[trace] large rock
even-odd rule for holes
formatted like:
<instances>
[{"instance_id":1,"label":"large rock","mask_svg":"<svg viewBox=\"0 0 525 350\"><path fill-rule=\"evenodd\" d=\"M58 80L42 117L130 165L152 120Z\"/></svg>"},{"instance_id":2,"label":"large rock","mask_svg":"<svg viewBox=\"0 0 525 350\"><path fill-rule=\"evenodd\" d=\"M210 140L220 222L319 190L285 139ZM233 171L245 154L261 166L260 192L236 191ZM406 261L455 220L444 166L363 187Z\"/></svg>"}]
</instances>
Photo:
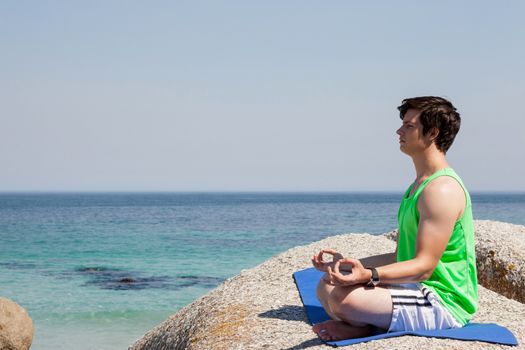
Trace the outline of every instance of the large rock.
<instances>
[{"instance_id":1,"label":"large rock","mask_svg":"<svg viewBox=\"0 0 525 350\"><path fill-rule=\"evenodd\" d=\"M0 297L0 349L5 350L24 350L29 349L32 343L33 333L33 326L32 321L25 309L14 302L8 299Z\"/></svg>"},{"instance_id":2,"label":"large rock","mask_svg":"<svg viewBox=\"0 0 525 350\"><path fill-rule=\"evenodd\" d=\"M511 224L507 223L484 220L476 221L475 232L476 230L476 249L478 276L478 282L485 287L501 294L509 298L525 303L525 226Z\"/></svg>"},{"instance_id":3,"label":"large rock","mask_svg":"<svg viewBox=\"0 0 525 350\"><path fill-rule=\"evenodd\" d=\"M346 255L360 258L372 255L393 252L395 248L395 242L385 236L376 236L365 234L346 234L332 237L304 246L294 248L280 254L252 269L246 270L223 283L219 287L182 309L130 346L132 350L147 349L328 349L311 330L292 276L293 272L311 266L310 257L320 249L329 247L340 250ZM471 321L476 322L493 322L508 327L516 336L521 344L525 341L525 305L516 301L479 286L479 310ZM504 349L504 346L479 342L468 342L456 340L405 336L352 345L351 349L376 349L381 348L392 349L421 348L444 349ZM502 244L506 238L506 232L497 232ZM482 238L479 243L484 244L486 232L476 232ZM487 230L487 235L491 235L496 224ZM484 230L485 225L477 226L478 230ZM504 226L508 229L514 229L514 226Z\"/></svg>"}]
</instances>

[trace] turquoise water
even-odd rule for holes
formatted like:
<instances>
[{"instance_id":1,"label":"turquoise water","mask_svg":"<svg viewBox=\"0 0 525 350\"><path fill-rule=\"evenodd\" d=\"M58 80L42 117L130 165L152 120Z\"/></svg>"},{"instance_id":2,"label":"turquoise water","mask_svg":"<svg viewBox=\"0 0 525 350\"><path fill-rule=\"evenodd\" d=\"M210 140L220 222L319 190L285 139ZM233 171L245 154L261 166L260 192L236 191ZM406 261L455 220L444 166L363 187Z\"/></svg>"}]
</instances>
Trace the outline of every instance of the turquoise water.
<instances>
[{"instance_id":1,"label":"turquoise water","mask_svg":"<svg viewBox=\"0 0 525 350\"><path fill-rule=\"evenodd\" d=\"M122 349L173 313L243 269L252 267L272 256L293 246L304 244L335 234L351 232L366 232L378 234L394 229L401 193L184 193L146 194L142 193L98 194L5 194L0 194L0 295L14 300L29 311L35 326L35 334L32 349ZM472 194L475 218L499 220L525 225L525 194Z\"/></svg>"}]
</instances>

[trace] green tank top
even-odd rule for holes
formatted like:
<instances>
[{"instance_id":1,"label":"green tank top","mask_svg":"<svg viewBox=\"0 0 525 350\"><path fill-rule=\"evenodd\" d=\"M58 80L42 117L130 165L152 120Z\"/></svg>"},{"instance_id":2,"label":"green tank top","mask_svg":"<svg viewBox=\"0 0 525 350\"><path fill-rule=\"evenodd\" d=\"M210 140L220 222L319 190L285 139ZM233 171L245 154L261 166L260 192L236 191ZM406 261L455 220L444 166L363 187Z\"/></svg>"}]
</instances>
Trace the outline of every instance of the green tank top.
<instances>
[{"instance_id":1,"label":"green tank top","mask_svg":"<svg viewBox=\"0 0 525 350\"><path fill-rule=\"evenodd\" d=\"M419 214L417 207L417 201L425 186L434 179L440 176L450 176L457 180L464 190L466 198L466 207L462 216L454 225L453 232L444 252L433 273L429 279L419 282L436 294L446 309L457 319L460 324L464 325L471 319L477 308L478 303L476 259L475 254L474 228L471 199L469 194L462 181L452 168L443 168L428 177L410 197L412 184L405 193L400 205L398 213L399 234L397 260L399 262L414 259L416 250L416 238L418 230Z\"/></svg>"}]
</instances>

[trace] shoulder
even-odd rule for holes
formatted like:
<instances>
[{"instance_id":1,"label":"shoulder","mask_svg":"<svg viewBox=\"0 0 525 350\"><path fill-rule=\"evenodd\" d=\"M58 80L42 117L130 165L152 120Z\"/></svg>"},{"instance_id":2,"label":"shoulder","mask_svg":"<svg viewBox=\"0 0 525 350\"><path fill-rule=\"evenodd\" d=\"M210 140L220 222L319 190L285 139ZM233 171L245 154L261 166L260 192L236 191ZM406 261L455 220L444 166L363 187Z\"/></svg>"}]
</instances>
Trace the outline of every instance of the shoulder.
<instances>
[{"instance_id":1,"label":"shoulder","mask_svg":"<svg viewBox=\"0 0 525 350\"><path fill-rule=\"evenodd\" d=\"M465 193L462 187L455 178L448 176L439 176L428 183L423 190L418 202L418 209L432 215L453 215L459 217L463 210L466 204Z\"/></svg>"}]
</instances>

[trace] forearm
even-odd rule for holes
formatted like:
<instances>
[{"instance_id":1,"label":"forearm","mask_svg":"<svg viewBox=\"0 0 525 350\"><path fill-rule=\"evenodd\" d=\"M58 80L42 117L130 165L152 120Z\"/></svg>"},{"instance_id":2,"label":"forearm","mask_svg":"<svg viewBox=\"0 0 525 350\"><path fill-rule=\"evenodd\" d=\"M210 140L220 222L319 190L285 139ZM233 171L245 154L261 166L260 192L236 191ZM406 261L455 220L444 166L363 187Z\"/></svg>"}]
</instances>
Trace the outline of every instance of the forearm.
<instances>
[{"instance_id":1,"label":"forearm","mask_svg":"<svg viewBox=\"0 0 525 350\"><path fill-rule=\"evenodd\" d=\"M368 267L376 267L392 264L396 262L396 253L390 253L386 254L376 255L360 259L361 262L363 266Z\"/></svg>"},{"instance_id":2,"label":"forearm","mask_svg":"<svg viewBox=\"0 0 525 350\"><path fill-rule=\"evenodd\" d=\"M426 280L429 278L432 272L428 267L428 263L426 264L422 261L415 259L406 261L393 263L388 265L377 267L380 283L385 284L414 283Z\"/></svg>"}]
</instances>

